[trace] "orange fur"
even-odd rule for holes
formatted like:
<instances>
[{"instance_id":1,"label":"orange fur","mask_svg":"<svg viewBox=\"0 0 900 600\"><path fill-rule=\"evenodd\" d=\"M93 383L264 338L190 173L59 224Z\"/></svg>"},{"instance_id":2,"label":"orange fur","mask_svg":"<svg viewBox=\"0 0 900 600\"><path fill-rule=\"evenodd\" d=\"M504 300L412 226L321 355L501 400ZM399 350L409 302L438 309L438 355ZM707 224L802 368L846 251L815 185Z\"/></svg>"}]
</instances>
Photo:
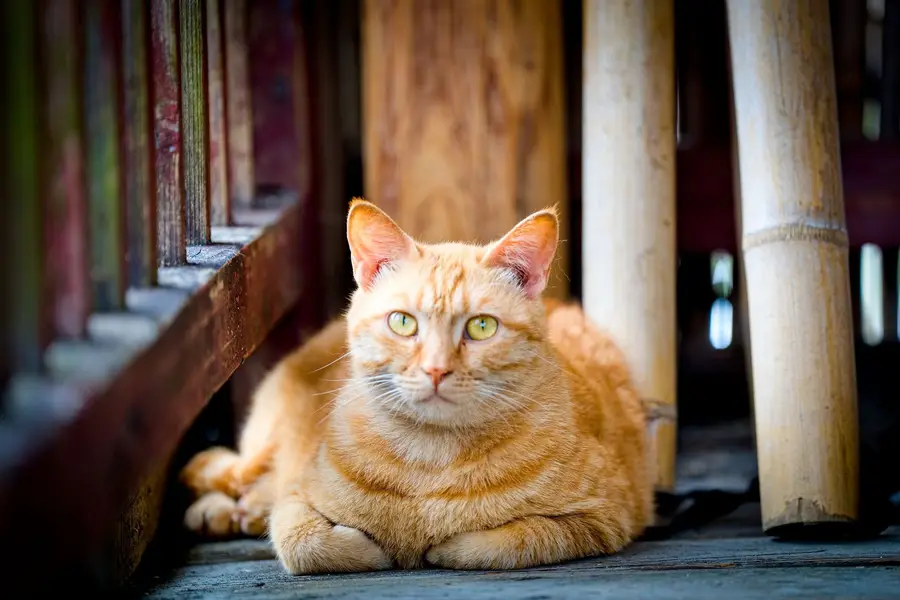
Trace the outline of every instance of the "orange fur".
<instances>
[{"instance_id":1,"label":"orange fur","mask_svg":"<svg viewBox=\"0 0 900 600\"><path fill-rule=\"evenodd\" d=\"M281 563L292 573L358 571L432 564L448 568L499 569L524 567L619 551L640 534L653 517L651 464L647 457L646 417L619 349L587 320L578 306L539 299L558 238L555 211L542 211L523 221L501 240L483 247L463 244L427 245L415 242L373 204L355 200L348 215L348 236L358 285L345 318L333 322L278 365L259 387L236 454L215 448L199 455L184 469L181 479L199 495L187 526L209 534L219 511L232 514L233 530L248 532L240 518L269 512L269 533ZM477 315L492 315L499 323L495 336L478 342L463 334L466 320ZM418 331L407 338L388 328L387 314L400 310L417 319ZM274 473L255 482L270 465Z\"/></svg>"}]
</instances>

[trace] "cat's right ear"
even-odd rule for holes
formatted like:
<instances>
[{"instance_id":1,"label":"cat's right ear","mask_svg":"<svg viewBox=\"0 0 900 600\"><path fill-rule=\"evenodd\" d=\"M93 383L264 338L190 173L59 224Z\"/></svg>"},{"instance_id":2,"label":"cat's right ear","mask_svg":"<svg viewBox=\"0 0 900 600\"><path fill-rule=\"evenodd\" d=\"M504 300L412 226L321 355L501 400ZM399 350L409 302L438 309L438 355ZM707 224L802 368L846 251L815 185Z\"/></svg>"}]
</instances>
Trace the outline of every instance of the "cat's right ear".
<instances>
[{"instance_id":1,"label":"cat's right ear","mask_svg":"<svg viewBox=\"0 0 900 600\"><path fill-rule=\"evenodd\" d=\"M367 289L373 284L379 272L392 263L418 255L419 251L413 239L409 236L384 212L373 204L362 199L355 198L351 203L347 219L347 237L350 249L354 277L359 287Z\"/></svg>"}]
</instances>

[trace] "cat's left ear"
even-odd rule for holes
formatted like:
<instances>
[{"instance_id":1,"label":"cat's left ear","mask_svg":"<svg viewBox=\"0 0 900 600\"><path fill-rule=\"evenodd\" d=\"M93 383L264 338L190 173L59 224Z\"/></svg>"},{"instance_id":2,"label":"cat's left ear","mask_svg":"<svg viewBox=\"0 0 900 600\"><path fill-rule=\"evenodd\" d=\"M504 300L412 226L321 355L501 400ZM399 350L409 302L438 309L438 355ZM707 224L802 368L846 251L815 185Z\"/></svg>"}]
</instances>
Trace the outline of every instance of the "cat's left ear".
<instances>
[{"instance_id":1,"label":"cat's left ear","mask_svg":"<svg viewBox=\"0 0 900 600\"><path fill-rule=\"evenodd\" d=\"M418 255L419 251L413 239L406 234L387 214L370 202L360 199L354 199L350 206L347 219L347 237L351 253L351 259L355 281L360 287L366 289L373 284L379 272L384 268L389 267L391 263Z\"/></svg>"},{"instance_id":2,"label":"cat's left ear","mask_svg":"<svg viewBox=\"0 0 900 600\"><path fill-rule=\"evenodd\" d=\"M556 208L549 208L534 213L520 222L500 240L488 246L487 252L481 262L487 266L507 269L514 274L526 295L533 299L538 298L546 287L549 277L549 273L558 243L559 223Z\"/></svg>"}]
</instances>

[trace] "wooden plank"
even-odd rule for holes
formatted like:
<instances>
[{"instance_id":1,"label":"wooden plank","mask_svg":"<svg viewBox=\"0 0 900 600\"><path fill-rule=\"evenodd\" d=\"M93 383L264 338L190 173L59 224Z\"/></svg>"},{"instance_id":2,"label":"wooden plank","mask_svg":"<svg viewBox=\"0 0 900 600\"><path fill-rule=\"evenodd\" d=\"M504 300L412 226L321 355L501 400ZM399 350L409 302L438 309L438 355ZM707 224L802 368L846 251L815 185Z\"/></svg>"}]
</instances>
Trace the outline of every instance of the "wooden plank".
<instances>
[{"instance_id":1,"label":"wooden plank","mask_svg":"<svg viewBox=\"0 0 900 600\"><path fill-rule=\"evenodd\" d=\"M841 139L854 141L862 139L862 133L865 67L866 24L868 16L866 3L858 0L832 0L830 4L834 41L835 67L839 121Z\"/></svg>"},{"instance_id":2,"label":"wooden plank","mask_svg":"<svg viewBox=\"0 0 900 600\"><path fill-rule=\"evenodd\" d=\"M295 197L271 225L261 228L247 245L228 244L236 239L230 228L216 233L214 246L192 248L193 265L161 270L161 281L168 271L182 271L182 278L195 284L187 300L175 298L174 314L159 321L159 336L151 344L135 348L121 345L74 344L68 354L75 374L90 367L105 347L109 360L124 362L122 368L90 379L65 380L20 386L8 405L24 408L8 411L0 424L0 439L9 440L0 447L0 538L21 540L21 550L0 563L0 574L9 584L3 592L16 598L22 590L33 596L44 586L72 586L90 577L94 583L106 576L105 546L118 518L139 481L171 456L181 438L210 397L257 346L300 295L302 254L295 241L316 225L305 220ZM154 296L140 304L159 307L158 290L140 290ZM129 306L137 311L140 299L131 293Z\"/></svg>"},{"instance_id":3,"label":"wooden plank","mask_svg":"<svg viewBox=\"0 0 900 600\"><path fill-rule=\"evenodd\" d=\"M900 527L894 527L878 539L834 544L824 542L816 543L776 542L762 536L735 538L729 536L709 539L672 539L663 541L639 542L617 554L605 557L584 560L558 566L550 565L529 570L537 574L560 571L574 575L619 570L630 571L717 568L799 567L900 565ZM256 561L271 561L276 559L270 540L241 539L222 542L202 543L191 549L186 561L187 567L228 563L244 563ZM714 530L718 527L713 524L709 527ZM233 566L247 568L246 564ZM450 573L444 573L448 577L455 577ZM726 532L725 528L719 527L719 531Z\"/></svg>"},{"instance_id":4,"label":"wooden plank","mask_svg":"<svg viewBox=\"0 0 900 600\"><path fill-rule=\"evenodd\" d=\"M223 34L224 26L220 0L206 0L206 34L207 40L209 139L209 176L210 218L212 226L228 226L231 220L231 199L228 182L228 150L226 112L225 58Z\"/></svg>"},{"instance_id":5,"label":"wooden plank","mask_svg":"<svg viewBox=\"0 0 900 600\"><path fill-rule=\"evenodd\" d=\"M253 156L253 121L252 102L249 83L248 34L247 30L249 11L246 0L227 0L225 4L224 16L225 26L225 62L227 66L226 92L228 153L228 183L232 201L236 205L246 208L251 205L255 192L255 186Z\"/></svg>"},{"instance_id":6,"label":"wooden plank","mask_svg":"<svg viewBox=\"0 0 900 600\"><path fill-rule=\"evenodd\" d=\"M676 402L676 182L674 1L668 0L646 2L598 0L585 2L583 172L583 302L587 314L614 337L628 356L639 389L645 397L674 407ZM659 490L672 491L675 485L676 423L660 423L655 435L656 485Z\"/></svg>"},{"instance_id":7,"label":"wooden plank","mask_svg":"<svg viewBox=\"0 0 900 600\"><path fill-rule=\"evenodd\" d=\"M156 202L151 175L150 119L148 69L148 4L141 0L122 0L123 31L124 115L124 157L126 216L128 235L128 248L126 259L128 274L128 285L132 287L149 287L155 285L157 277Z\"/></svg>"},{"instance_id":8,"label":"wooden plank","mask_svg":"<svg viewBox=\"0 0 900 600\"><path fill-rule=\"evenodd\" d=\"M182 132L184 160L184 178L186 217L186 240L188 245L208 244L210 239L208 103L206 60L205 0L182 0L179 5L180 33Z\"/></svg>"},{"instance_id":9,"label":"wooden plank","mask_svg":"<svg viewBox=\"0 0 900 600\"><path fill-rule=\"evenodd\" d=\"M124 309L125 281L125 245L120 156L119 92L118 61L121 35L116 0L87 0L84 4L85 49L84 107L86 128L87 168L87 189L89 209L90 269L94 309L99 312Z\"/></svg>"},{"instance_id":10,"label":"wooden plank","mask_svg":"<svg viewBox=\"0 0 900 600\"><path fill-rule=\"evenodd\" d=\"M410 233L428 243L443 240L488 241L498 237L530 212L558 202L563 216L560 240L568 239L561 6L558 2L530 2L465 0L422 4L413 0L392 2L364 1L362 39L365 191L368 198L389 212ZM568 244L562 243L559 249L547 295L562 297L568 295Z\"/></svg>"},{"instance_id":11,"label":"wooden plank","mask_svg":"<svg viewBox=\"0 0 900 600\"><path fill-rule=\"evenodd\" d=\"M182 166L181 112L180 101L180 68L178 42L179 23L176 9L178 0L158 0L151 3L151 50L152 54L155 155L155 181L156 185L158 254L159 266L177 266L185 263L186 241L186 223Z\"/></svg>"},{"instance_id":12,"label":"wooden plank","mask_svg":"<svg viewBox=\"0 0 900 600\"><path fill-rule=\"evenodd\" d=\"M836 98L828 0L786 4L773 0L752 3L728 0L728 12L742 200L742 244L746 274L752 348L754 403L764 529L773 535L812 535L816 532L851 529L859 516L859 459L857 398L846 225L841 178Z\"/></svg>"},{"instance_id":13,"label":"wooden plank","mask_svg":"<svg viewBox=\"0 0 900 600\"><path fill-rule=\"evenodd\" d=\"M39 101L35 51L37 24L35 5L25 2L6 2L2 12L5 50L4 63L6 106L4 113L4 190L8 195L2 202L12 204L4 210L9 221L3 224L10 254L4 256L4 270L3 294L5 298L3 345L4 370L38 372L42 365L42 349L45 331L41 321L43 252L39 174L40 135L38 117Z\"/></svg>"},{"instance_id":14,"label":"wooden plank","mask_svg":"<svg viewBox=\"0 0 900 600\"><path fill-rule=\"evenodd\" d=\"M42 110L46 139L46 175L43 179L46 215L44 221L44 246L47 256L45 288L48 292L53 332L55 336L78 338L84 336L86 323L91 307L91 295L88 277L87 216L82 145L78 52L72 50L81 47L76 0L44 0L41 13L41 72L44 78Z\"/></svg>"}]
</instances>

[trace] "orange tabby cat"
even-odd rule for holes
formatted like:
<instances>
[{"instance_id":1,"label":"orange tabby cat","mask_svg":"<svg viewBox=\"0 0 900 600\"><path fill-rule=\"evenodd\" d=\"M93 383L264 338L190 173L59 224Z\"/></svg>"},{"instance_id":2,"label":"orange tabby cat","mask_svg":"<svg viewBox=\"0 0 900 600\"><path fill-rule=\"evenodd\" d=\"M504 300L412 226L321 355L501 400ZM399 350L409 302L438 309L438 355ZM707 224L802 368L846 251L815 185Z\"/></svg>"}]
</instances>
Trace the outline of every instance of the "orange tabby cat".
<instances>
[{"instance_id":1,"label":"orange tabby cat","mask_svg":"<svg viewBox=\"0 0 900 600\"><path fill-rule=\"evenodd\" d=\"M641 533L652 517L652 475L646 441L646 417L619 351L575 306L541 300L558 241L558 222L555 210L541 210L522 221L503 238L486 246L417 243L374 205L357 199L349 209L347 231L357 288L345 318L331 324L275 367L258 389L236 453L220 447L198 454L182 472L182 480L200 496L184 517L188 528L214 535L240 532L260 536L267 528L280 562L292 573L344 572L432 565L462 569L502 569L526 567L619 551Z\"/></svg>"}]
</instances>

